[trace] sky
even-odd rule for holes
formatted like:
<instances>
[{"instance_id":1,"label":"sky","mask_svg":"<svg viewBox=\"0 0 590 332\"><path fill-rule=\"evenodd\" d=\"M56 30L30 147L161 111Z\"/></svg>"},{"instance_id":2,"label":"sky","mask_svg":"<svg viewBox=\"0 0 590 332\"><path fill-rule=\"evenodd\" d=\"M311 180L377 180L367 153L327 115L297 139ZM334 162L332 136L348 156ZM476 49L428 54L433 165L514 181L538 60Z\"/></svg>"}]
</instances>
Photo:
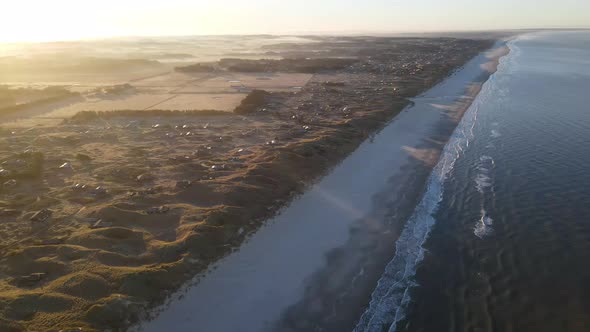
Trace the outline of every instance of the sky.
<instances>
[{"instance_id":1,"label":"sky","mask_svg":"<svg viewBox=\"0 0 590 332\"><path fill-rule=\"evenodd\" d=\"M420 32L528 28L590 28L590 0L369 0L128 0L3 0L0 15L0 42L29 41L48 41L125 36L239 34L372 33Z\"/></svg>"}]
</instances>

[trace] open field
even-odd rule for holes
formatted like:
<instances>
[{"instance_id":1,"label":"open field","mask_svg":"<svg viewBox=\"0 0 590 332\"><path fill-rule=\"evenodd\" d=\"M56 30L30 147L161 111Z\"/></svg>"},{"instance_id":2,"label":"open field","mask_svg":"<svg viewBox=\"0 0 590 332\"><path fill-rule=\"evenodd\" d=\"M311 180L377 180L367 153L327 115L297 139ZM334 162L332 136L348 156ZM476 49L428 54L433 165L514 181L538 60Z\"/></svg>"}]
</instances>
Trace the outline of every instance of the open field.
<instances>
[{"instance_id":1,"label":"open field","mask_svg":"<svg viewBox=\"0 0 590 332\"><path fill-rule=\"evenodd\" d=\"M261 89L271 92L298 92L311 78L312 74L296 73L211 73L205 74L179 73L174 71L149 77L120 82L117 86L98 81L88 85L77 84L65 87L70 91L80 94L80 98L74 102L61 106L49 105L36 107L33 117L26 115L27 119L38 117L44 119L63 120L81 111L101 111L134 109L139 110L210 110L233 111L250 90ZM123 84L127 84L129 88L114 92L102 91L106 89L112 89ZM27 121L24 125L29 125L31 121ZM30 86L26 88L35 88Z\"/></svg>"},{"instance_id":2,"label":"open field","mask_svg":"<svg viewBox=\"0 0 590 332\"><path fill-rule=\"evenodd\" d=\"M132 75L114 84L99 81L63 86L81 94L76 101L36 106L15 115L6 115L0 130L0 216L0 331L43 330L82 327L84 331L123 330L208 266L237 248L248 235L256 231L267 218L341 160L411 102L410 98L427 90L492 43L486 40L378 38L368 37L331 37L303 41L299 39L257 40L251 52L281 57L343 57L356 60L340 70L331 68L313 73L256 72L248 73L227 70L204 73L179 72L167 64L166 71L145 78ZM265 90L254 104L243 105L239 114L232 112L254 90Z\"/></svg>"}]
</instances>

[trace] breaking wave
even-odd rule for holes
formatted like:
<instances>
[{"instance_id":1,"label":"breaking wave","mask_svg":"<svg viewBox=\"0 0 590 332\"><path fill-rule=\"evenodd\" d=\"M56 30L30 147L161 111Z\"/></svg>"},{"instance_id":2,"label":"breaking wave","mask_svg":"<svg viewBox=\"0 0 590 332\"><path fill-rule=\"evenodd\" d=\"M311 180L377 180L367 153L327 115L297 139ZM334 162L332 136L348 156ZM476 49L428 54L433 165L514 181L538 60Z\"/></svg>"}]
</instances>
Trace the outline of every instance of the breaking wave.
<instances>
[{"instance_id":1,"label":"breaking wave","mask_svg":"<svg viewBox=\"0 0 590 332\"><path fill-rule=\"evenodd\" d=\"M481 211L481 218L476 224L474 228L474 235L481 239L493 233L493 229L492 227L493 223L493 219L487 215L486 209L482 208Z\"/></svg>"},{"instance_id":2,"label":"breaking wave","mask_svg":"<svg viewBox=\"0 0 590 332\"><path fill-rule=\"evenodd\" d=\"M494 158L485 155L480 157L478 166L476 167L477 173L474 180L475 182L475 186L480 195L481 201L481 207L480 211L481 215L480 219L476 223L474 229L474 233L477 237L482 238L493 233L493 219L488 214L484 205L485 203L485 195L493 193L491 174L492 170L495 165ZM492 137L494 137L493 132L492 133Z\"/></svg>"},{"instance_id":3,"label":"breaking wave","mask_svg":"<svg viewBox=\"0 0 590 332\"><path fill-rule=\"evenodd\" d=\"M410 289L416 285L414 278L417 266L423 259L425 250L423 246L435 222L434 215L443 197L443 185L452 172L455 163L469 145L474 136L474 129L480 107L489 97L494 86L494 75L492 75L463 117L443 151L439 160L428 180L427 190L405 226L396 244L396 252L394 258L389 262L372 295L369 306L359 321L353 332L380 332L385 331L394 332L397 328L397 323L405 318L407 307L410 301ZM483 211L481 222L484 226L482 235L486 232L487 224L491 225L492 219ZM479 179L479 185L482 190L491 185L488 178L483 175Z\"/></svg>"}]
</instances>

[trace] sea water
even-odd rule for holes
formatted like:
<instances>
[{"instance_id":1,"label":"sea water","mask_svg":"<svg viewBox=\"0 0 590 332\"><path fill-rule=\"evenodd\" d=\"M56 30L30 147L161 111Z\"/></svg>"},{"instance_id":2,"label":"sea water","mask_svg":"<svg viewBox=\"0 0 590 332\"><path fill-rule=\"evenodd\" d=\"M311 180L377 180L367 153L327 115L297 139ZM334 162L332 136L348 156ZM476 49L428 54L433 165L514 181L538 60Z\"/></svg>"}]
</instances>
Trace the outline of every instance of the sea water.
<instances>
[{"instance_id":1,"label":"sea water","mask_svg":"<svg viewBox=\"0 0 590 332\"><path fill-rule=\"evenodd\" d=\"M511 53L502 59L497 72L489 79L455 131L430 179L428 188L397 242L396 255L387 267L355 331L590 331L590 31L562 31L525 34L509 42Z\"/></svg>"}]
</instances>

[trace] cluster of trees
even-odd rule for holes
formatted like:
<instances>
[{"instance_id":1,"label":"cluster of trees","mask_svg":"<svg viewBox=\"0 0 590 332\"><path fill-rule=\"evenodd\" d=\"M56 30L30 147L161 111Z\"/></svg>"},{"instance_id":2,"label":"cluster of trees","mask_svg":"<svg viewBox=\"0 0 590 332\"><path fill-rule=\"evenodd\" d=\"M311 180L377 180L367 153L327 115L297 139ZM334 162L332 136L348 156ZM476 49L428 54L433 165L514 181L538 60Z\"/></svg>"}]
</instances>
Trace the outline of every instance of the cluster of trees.
<instances>
[{"instance_id":1,"label":"cluster of trees","mask_svg":"<svg viewBox=\"0 0 590 332\"><path fill-rule=\"evenodd\" d=\"M28 107L39 105L46 103L57 101L61 99L77 95L79 95L70 91L63 87L55 86L47 87L42 89L30 88L11 88L10 86L0 85L0 113L5 114L22 110Z\"/></svg>"}]
</instances>

